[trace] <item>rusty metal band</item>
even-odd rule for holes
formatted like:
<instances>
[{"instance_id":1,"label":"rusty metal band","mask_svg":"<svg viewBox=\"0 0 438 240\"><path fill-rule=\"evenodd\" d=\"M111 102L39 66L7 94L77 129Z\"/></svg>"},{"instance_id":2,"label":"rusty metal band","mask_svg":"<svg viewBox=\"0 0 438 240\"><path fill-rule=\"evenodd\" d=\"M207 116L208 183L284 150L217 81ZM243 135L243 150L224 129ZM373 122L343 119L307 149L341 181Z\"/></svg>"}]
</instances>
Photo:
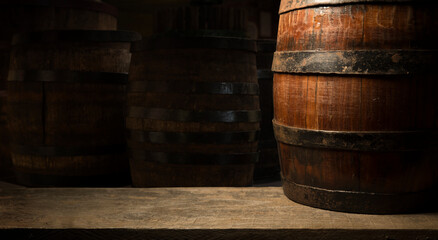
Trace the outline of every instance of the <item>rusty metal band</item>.
<instances>
[{"instance_id":1,"label":"rusty metal band","mask_svg":"<svg viewBox=\"0 0 438 240\"><path fill-rule=\"evenodd\" d=\"M260 81L260 79L264 79L271 80L272 82L273 76L273 72L271 70L267 69L260 69L262 70L257 70L257 77Z\"/></svg>"},{"instance_id":2,"label":"rusty metal band","mask_svg":"<svg viewBox=\"0 0 438 240\"><path fill-rule=\"evenodd\" d=\"M437 135L426 131L411 131L389 132L355 132L333 131L314 130L290 127L278 124L274 119L273 124L275 135L278 142L290 145L312 148L323 148L356 151L413 151L433 147L432 145L436 143Z\"/></svg>"},{"instance_id":3,"label":"rusty metal band","mask_svg":"<svg viewBox=\"0 0 438 240\"><path fill-rule=\"evenodd\" d=\"M434 70L434 64L438 59L438 51L418 50L367 50L349 51L295 51L275 52L274 57L272 71L283 73L342 74L379 75L406 75L419 73L430 72Z\"/></svg>"},{"instance_id":4,"label":"rusty metal band","mask_svg":"<svg viewBox=\"0 0 438 240\"><path fill-rule=\"evenodd\" d=\"M205 94L221 94L226 95L230 94L237 95L259 95L259 89L258 84L254 83L249 83L239 82L235 83L227 82L204 82L182 81L130 81L128 87L128 92L151 92L164 93Z\"/></svg>"},{"instance_id":5,"label":"rusty metal band","mask_svg":"<svg viewBox=\"0 0 438 240\"><path fill-rule=\"evenodd\" d=\"M130 157L135 160L140 161L153 162L157 163L170 164L202 165L234 165L253 164L257 162L259 157L259 153L257 152L246 153L226 154L217 154L195 153L164 152L156 152L134 149L129 149Z\"/></svg>"},{"instance_id":6,"label":"rusty metal band","mask_svg":"<svg viewBox=\"0 0 438 240\"><path fill-rule=\"evenodd\" d=\"M259 131L243 132L152 132L137 130L131 130L127 132L128 140L132 140L138 142L163 143L192 143L215 144L222 144L247 143L256 142L259 137Z\"/></svg>"},{"instance_id":7,"label":"rusty metal band","mask_svg":"<svg viewBox=\"0 0 438 240\"><path fill-rule=\"evenodd\" d=\"M270 40L257 40L257 52L268 53L272 53L276 51L276 40L272 39Z\"/></svg>"},{"instance_id":8,"label":"rusty metal band","mask_svg":"<svg viewBox=\"0 0 438 240\"><path fill-rule=\"evenodd\" d=\"M126 145L116 145L94 146L36 146L22 145L12 144L11 147L11 152L13 153L25 155L46 156L54 157L57 156L75 156L98 155L123 154L126 150Z\"/></svg>"},{"instance_id":9,"label":"rusty metal band","mask_svg":"<svg viewBox=\"0 0 438 240\"><path fill-rule=\"evenodd\" d=\"M245 51L256 52L256 46L255 41L243 38L223 37L200 37L178 36L174 36L172 37L155 37L136 42L132 44L131 48L131 52L135 52L147 50L162 49L225 49L240 50Z\"/></svg>"},{"instance_id":10,"label":"rusty metal band","mask_svg":"<svg viewBox=\"0 0 438 240\"><path fill-rule=\"evenodd\" d=\"M86 0L0 0L0 5L9 5L25 7L28 6L40 6L47 7L66 8L79 9L98 12L106 13L112 15L116 17L118 16L118 12L117 8L113 6L103 2L92 1Z\"/></svg>"},{"instance_id":11,"label":"rusty metal band","mask_svg":"<svg viewBox=\"0 0 438 240\"><path fill-rule=\"evenodd\" d=\"M381 3L394 4L408 3L412 4L425 3L429 3L432 1L426 0L282 0L280 6L279 10L279 14L282 14L291 11L305 8L330 6L350 4L377 4Z\"/></svg>"},{"instance_id":12,"label":"rusty metal band","mask_svg":"<svg viewBox=\"0 0 438 240\"><path fill-rule=\"evenodd\" d=\"M360 213L377 214L388 214L416 212L417 211L426 209L430 204L434 203L434 190L426 191L406 193L392 194L335 190L324 189L311 186L297 184L290 180L283 178L283 189L286 196L293 201L306 205L318 208L346 212Z\"/></svg>"},{"instance_id":13,"label":"rusty metal band","mask_svg":"<svg viewBox=\"0 0 438 240\"><path fill-rule=\"evenodd\" d=\"M237 111L196 111L176 109L153 108L137 107L131 106L128 110L128 117L139 118L151 119L156 120L173 121L184 122L226 122L230 123L235 122L259 122L261 119L261 113L259 110Z\"/></svg>"},{"instance_id":14,"label":"rusty metal band","mask_svg":"<svg viewBox=\"0 0 438 240\"><path fill-rule=\"evenodd\" d=\"M63 82L86 83L92 83L115 84L127 84L128 80L128 74L126 73L95 72L64 71L60 70L56 71L44 70L10 70L8 76L8 81L38 82Z\"/></svg>"},{"instance_id":15,"label":"rusty metal band","mask_svg":"<svg viewBox=\"0 0 438 240\"><path fill-rule=\"evenodd\" d=\"M16 34L13 38L12 45L26 44L31 43L45 43L68 42L132 42L137 41L141 39L141 35L139 33L127 31L118 31L98 30L49 30L47 31L39 31Z\"/></svg>"}]
</instances>

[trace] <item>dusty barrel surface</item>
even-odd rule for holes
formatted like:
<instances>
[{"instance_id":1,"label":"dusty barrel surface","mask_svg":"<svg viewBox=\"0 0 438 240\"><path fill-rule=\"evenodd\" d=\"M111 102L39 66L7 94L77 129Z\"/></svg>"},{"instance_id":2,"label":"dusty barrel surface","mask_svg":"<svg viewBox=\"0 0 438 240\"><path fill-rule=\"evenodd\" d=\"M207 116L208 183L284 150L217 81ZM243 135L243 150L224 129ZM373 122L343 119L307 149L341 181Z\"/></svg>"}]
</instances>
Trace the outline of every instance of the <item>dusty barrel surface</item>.
<instances>
[{"instance_id":1,"label":"dusty barrel surface","mask_svg":"<svg viewBox=\"0 0 438 240\"><path fill-rule=\"evenodd\" d=\"M128 165L124 136L125 93L131 55L129 51L131 41L139 40L140 36L135 33L119 31L76 31L44 31L18 35L14 37L8 81L8 116L11 139L12 159L18 183L33 186L86 186L120 184L125 184L127 179Z\"/></svg>"},{"instance_id":2,"label":"dusty barrel surface","mask_svg":"<svg viewBox=\"0 0 438 240\"><path fill-rule=\"evenodd\" d=\"M204 37L159 37L133 45L133 56L130 70L128 96L128 114L126 122L128 134L128 145L133 185L143 187L186 186L246 186L252 183L254 164L258 157L257 147L260 115L257 78L256 73L255 42L237 38Z\"/></svg>"},{"instance_id":3,"label":"dusty barrel surface","mask_svg":"<svg viewBox=\"0 0 438 240\"><path fill-rule=\"evenodd\" d=\"M260 157L255 166L254 179L278 178L280 170L279 164L277 147L272 125L273 113L273 73L271 69L273 57L276 47L276 40L257 40L257 77L260 90L260 108L262 113L261 126L259 145Z\"/></svg>"},{"instance_id":4,"label":"dusty barrel surface","mask_svg":"<svg viewBox=\"0 0 438 240\"><path fill-rule=\"evenodd\" d=\"M279 147L282 170L284 192L291 199L297 202L316 207L340 211L368 213L395 213L421 210L433 199L438 182L438 168L436 140L436 126L437 83L433 68L436 63L436 43L438 22L435 16L437 6L427 1L364 1L360 0L318 1L281 1L277 47L272 68L274 72L274 128Z\"/></svg>"}]
</instances>

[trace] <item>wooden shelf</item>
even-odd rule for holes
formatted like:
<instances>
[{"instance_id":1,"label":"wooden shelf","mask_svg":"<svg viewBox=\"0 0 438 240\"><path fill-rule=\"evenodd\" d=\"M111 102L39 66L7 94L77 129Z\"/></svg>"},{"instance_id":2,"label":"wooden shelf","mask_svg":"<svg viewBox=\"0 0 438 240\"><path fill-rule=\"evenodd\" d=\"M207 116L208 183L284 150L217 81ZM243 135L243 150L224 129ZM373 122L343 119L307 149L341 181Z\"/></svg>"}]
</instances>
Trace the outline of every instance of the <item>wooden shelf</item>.
<instances>
[{"instance_id":1,"label":"wooden shelf","mask_svg":"<svg viewBox=\"0 0 438 240\"><path fill-rule=\"evenodd\" d=\"M429 240L438 239L438 213L432 213L401 215L369 215L334 212L312 208L292 202L285 197L280 187L256 187L252 188L160 188L141 189L137 188L72 188L68 189L50 188L0 188L0 239L170 239L322 239L408 239Z\"/></svg>"}]
</instances>

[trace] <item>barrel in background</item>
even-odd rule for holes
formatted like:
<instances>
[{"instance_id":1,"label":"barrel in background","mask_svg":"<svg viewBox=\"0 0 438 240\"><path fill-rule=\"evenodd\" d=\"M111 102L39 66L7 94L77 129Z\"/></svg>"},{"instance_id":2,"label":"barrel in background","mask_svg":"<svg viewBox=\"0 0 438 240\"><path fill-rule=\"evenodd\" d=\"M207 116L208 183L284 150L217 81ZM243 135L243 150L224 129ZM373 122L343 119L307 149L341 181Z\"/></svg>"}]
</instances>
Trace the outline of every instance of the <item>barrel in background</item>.
<instances>
[{"instance_id":1,"label":"barrel in background","mask_svg":"<svg viewBox=\"0 0 438 240\"><path fill-rule=\"evenodd\" d=\"M1 108L2 119L0 122L1 135L0 136L0 170L2 179L8 179L12 178L11 159L9 148L9 140L6 115L7 96L6 85L10 56L10 45L13 34L38 30L86 29L95 30L115 30L117 26L117 9L107 4L97 0L64 0L60 1L50 0L4 0L0 2L0 96L0 106L5 106Z\"/></svg>"},{"instance_id":2,"label":"barrel in background","mask_svg":"<svg viewBox=\"0 0 438 240\"><path fill-rule=\"evenodd\" d=\"M257 180L276 180L280 179L280 170L277 147L276 141L274 135L272 123L273 115L273 73L271 69L273 57L276 47L276 41L272 39L270 40L257 40L257 75L260 92L260 106L262 114L259 147L260 156L258 161L255 166L254 179Z\"/></svg>"},{"instance_id":3,"label":"barrel in background","mask_svg":"<svg viewBox=\"0 0 438 240\"><path fill-rule=\"evenodd\" d=\"M274 123L281 161L284 193L292 200L315 207L341 211L368 213L391 213L419 211L432 202L438 183L438 170L435 124L437 96L437 82L432 69L436 62L436 45L438 20L434 16L437 6L426 1L326 1L281 1L277 48L273 62L274 80Z\"/></svg>"},{"instance_id":4,"label":"barrel in background","mask_svg":"<svg viewBox=\"0 0 438 240\"><path fill-rule=\"evenodd\" d=\"M30 186L72 186L117 185L126 184L128 180L128 162L126 154L124 132L125 90L131 55L129 51L131 41L140 40L140 35L131 32L115 31L46 31L15 35L12 48L8 87L8 115L11 138L12 159L18 183Z\"/></svg>"},{"instance_id":5,"label":"barrel in background","mask_svg":"<svg viewBox=\"0 0 438 240\"><path fill-rule=\"evenodd\" d=\"M260 114L257 79L256 75L255 42L238 38L173 36L152 38L134 46L129 78L127 127L132 181L134 186L141 187L200 186L246 186L252 183L254 164L258 157L257 149Z\"/></svg>"}]
</instances>

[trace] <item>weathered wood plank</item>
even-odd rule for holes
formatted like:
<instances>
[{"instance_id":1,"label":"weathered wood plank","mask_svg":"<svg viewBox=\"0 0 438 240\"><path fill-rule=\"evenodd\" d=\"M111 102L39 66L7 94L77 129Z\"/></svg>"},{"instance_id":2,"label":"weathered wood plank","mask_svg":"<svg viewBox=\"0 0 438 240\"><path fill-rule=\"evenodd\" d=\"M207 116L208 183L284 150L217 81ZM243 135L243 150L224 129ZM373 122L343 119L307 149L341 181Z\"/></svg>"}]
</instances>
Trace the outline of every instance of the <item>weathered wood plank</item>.
<instances>
[{"instance_id":1,"label":"weathered wood plank","mask_svg":"<svg viewBox=\"0 0 438 240\"><path fill-rule=\"evenodd\" d=\"M76 188L72 189L0 189L0 237L9 235L17 239L57 239L61 237L65 239L99 239L108 237L110 239L138 239L142 238L155 239L185 239L189 238L196 239L222 238L233 239L247 238L258 239L337 239L341 238L358 239L438 239L438 213L432 213L401 215L369 215L334 212L312 208L292 202L284 196L280 187L268 187L264 188L160 188L143 189L137 188L109 189Z\"/></svg>"}]
</instances>

